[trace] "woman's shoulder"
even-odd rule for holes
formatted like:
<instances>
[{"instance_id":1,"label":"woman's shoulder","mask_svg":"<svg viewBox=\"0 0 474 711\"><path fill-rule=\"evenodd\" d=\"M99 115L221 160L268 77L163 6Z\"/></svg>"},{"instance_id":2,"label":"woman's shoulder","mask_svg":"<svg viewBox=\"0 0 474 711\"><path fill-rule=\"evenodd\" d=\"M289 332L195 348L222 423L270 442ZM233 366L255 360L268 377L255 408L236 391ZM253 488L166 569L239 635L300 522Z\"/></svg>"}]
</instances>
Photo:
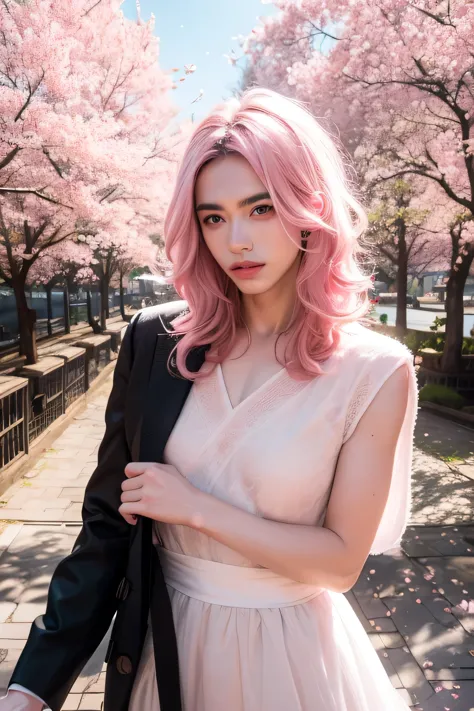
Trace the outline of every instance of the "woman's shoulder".
<instances>
[{"instance_id":1,"label":"woman's shoulder","mask_svg":"<svg viewBox=\"0 0 474 711\"><path fill-rule=\"evenodd\" d=\"M360 362L378 360L382 358L389 359L402 359L413 360L413 355L407 346L395 338L375 330L362 322L353 322L342 327L339 348L340 352L343 357Z\"/></svg>"}]
</instances>

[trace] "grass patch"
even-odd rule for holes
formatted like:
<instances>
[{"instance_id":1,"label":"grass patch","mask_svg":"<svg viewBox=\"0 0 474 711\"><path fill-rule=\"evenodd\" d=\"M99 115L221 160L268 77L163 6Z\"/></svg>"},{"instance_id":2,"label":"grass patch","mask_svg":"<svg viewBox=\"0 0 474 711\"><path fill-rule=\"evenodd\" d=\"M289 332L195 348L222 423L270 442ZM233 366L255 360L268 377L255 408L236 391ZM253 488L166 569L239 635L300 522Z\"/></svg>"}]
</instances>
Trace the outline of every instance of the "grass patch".
<instances>
[{"instance_id":1,"label":"grass patch","mask_svg":"<svg viewBox=\"0 0 474 711\"><path fill-rule=\"evenodd\" d=\"M429 402L453 409L460 410L466 405L466 400L454 390L446 386L437 384L427 384L419 391L419 397L420 401Z\"/></svg>"}]
</instances>

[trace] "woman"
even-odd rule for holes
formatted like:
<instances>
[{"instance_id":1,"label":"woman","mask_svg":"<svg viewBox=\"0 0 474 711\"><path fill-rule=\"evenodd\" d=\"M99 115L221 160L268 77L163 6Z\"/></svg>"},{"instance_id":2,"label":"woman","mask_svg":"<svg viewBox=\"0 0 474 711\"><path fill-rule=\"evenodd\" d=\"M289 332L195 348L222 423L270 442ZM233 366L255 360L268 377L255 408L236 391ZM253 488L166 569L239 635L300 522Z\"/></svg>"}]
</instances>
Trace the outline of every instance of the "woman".
<instances>
[{"instance_id":1,"label":"woman","mask_svg":"<svg viewBox=\"0 0 474 711\"><path fill-rule=\"evenodd\" d=\"M358 323L371 307L366 294L372 282L360 267L358 238L368 224L364 211L351 192L341 159L332 140L300 104L268 90L252 89L216 110L198 126L185 153L165 225L166 249L174 268L174 285L188 305L167 308L177 340L168 381L161 393L166 403L159 420L168 420L163 459L130 462L121 476L119 514L132 528L149 520L173 612L179 659L182 707L187 711L384 711L406 711L344 593L356 583L369 553L383 553L399 543L410 513L410 481L413 435L417 409L417 388L412 356L405 346ZM127 705L129 711L158 711L163 707L166 657L153 614L155 591L151 601L152 612ZM10 697L37 702L18 686L33 690L26 673L14 675ZM123 358L111 396L130 383L135 369ZM38 659L34 638L25 659ZM34 706L8 706L8 697L0 705L0 711ZM147 318L157 329L159 307ZM118 637L129 627L121 620ZM137 561L131 548L129 565ZM101 561L112 570L112 560Z\"/></svg>"}]
</instances>

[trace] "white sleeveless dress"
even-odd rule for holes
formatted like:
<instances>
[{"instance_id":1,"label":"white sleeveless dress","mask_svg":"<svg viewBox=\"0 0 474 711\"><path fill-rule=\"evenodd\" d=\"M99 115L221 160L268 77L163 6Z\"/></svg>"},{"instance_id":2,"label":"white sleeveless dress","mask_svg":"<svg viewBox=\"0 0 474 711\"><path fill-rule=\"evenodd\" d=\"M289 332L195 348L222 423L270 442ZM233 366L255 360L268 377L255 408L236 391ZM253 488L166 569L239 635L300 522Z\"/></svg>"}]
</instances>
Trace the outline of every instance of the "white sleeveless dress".
<instances>
[{"instance_id":1,"label":"white sleeveless dress","mask_svg":"<svg viewBox=\"0 0 474 711\"><path fill-rule=\"evenodd\" d=\"M171 599L177 635L184 711L408 711L408 707L393 687L362 626L344 594L297 583L259 567L236 552L188 526L161 524L155 525L155 542L160 554ZM277 521L318 526L323 525L339 451L357 426L358 421L384 382L400 365L407 363L410 370L409 404L398 444L388 501L371 552L379 554L399 544L410 513L410 486L414 428L417 414L417 386L412 353L399 342L356 323L345 327L340 348L323 366L325 374L307 382L294 381L283 368L236 407L231 406L220 366L207 378L194 384L165 449L165 459L200 489L256 515ZM130 711L160 711L150 627L129 706Z\"/></svg>"}]
</instances>

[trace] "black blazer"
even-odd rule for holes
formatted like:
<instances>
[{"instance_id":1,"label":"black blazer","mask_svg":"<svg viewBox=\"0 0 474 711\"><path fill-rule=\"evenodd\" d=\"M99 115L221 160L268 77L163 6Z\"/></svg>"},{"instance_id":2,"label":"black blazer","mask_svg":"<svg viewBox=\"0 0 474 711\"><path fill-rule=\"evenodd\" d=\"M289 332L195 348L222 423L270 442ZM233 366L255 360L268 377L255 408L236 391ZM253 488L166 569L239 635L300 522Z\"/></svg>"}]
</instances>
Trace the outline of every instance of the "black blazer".
<instances>
[{"instance_id":1,"label":"black blazer","mask_svg":"<svg viewBox=\"0 0 474 711\"><path fill-rule=\"evenodd\" d=\"M191 388L191 381L169 374L166 365L168 356L177 339L164 331L170 321L187 306L181 301L148 308L135 315L126 330L115 368L113 386L106 409L106 431L98 451L98 464L86 488L82 513L83 525L71 554L60 562L50 583L46 613L33 622L26 645L14 670L10 683L21 684L45 700L53 711L59 711L79 674L104 637L116 612L116 617L106 658L107 664L104 711L127 711L133 685L145 638L149 613L151 617L161 711L181 711L177 648L170 603L158 558L152 544L152 521L142 517L132 528L118 512L125 465L131 461L162 461L165 445ZM203 365L206 346L195 349L190 355L186 365L195 372Z\"/></svg>"}]
</instances>

